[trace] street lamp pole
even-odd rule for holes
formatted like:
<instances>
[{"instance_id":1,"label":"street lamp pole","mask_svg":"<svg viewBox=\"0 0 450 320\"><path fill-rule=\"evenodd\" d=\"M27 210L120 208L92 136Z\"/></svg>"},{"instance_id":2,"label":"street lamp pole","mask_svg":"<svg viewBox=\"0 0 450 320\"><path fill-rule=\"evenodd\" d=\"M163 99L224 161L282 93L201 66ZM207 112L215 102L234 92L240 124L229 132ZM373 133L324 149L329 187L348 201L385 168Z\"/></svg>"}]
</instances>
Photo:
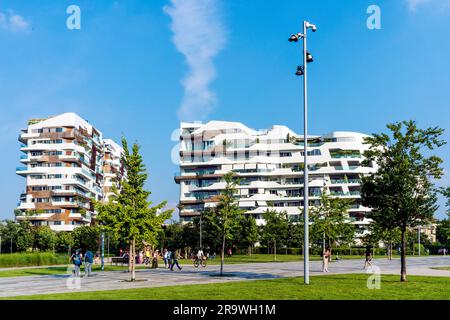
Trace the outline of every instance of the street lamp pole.
<instances>
[{"instance_id":1,"label":"street lamp pole","mask_svg":"<svg viewBox=\"0 0 450 320\"><path fill-rule=\"evenodd\" d=\"M307 119L308 103L307 78L307 23L308 22L304 21L303 26L303 63L304 73L303 77L304 103L304 251L303 249L304 257L304 284L310 284L309 273L309 176L307 151L308 139L307 141L308 123Z\"/></svg>"},{"instance_id":2,"label":"street lamp pole","mask_svg":"<svg viewBox=\"0 0 450 320\"><path fill-rule=\"evenodd\" d=\"M303 249L304 261L304 284L310 284L309 273L309 179L308 156L307 147L308 149L308 116L307 118L308 109L307 64L313 61L312 55L307 50L307 30L311 28L314 33L317 29L317 27L307 21L303 21L303 33L294 34L289 39L290 42L297 42L301 37L303 40L303 66L298 66L296 75L303 76L303 89L304 93L303 98L304 134L304 208L304 245Z\"/></svg>"},{"instance_id":3,"label":"street lamp pole","mask_svg":"<svg viewBox=\"0 0 450 320\"><path fill-rule=\"evenodd\" d=\"M104 271L104 259L105 236L104 231L102 231L101 236L101 271Z\"/></svg>"},{"instance_id":4,"label":"street lamp pole","mask_svg":"<svg viewBox=\"0 0 450 320\"><path fill-rule=\"evenodd\" d=\"M200 242L199 244L200 248L198 249L202 249L202 213L200 213Z\"/></svg>"}]
</instances>

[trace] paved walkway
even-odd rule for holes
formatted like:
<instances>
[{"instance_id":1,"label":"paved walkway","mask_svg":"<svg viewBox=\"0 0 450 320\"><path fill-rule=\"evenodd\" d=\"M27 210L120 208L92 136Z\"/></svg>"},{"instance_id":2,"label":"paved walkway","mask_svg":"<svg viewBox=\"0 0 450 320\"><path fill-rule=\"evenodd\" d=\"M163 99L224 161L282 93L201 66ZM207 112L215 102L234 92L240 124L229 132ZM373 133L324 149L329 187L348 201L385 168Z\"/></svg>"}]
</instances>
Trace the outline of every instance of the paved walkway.
<instances>
[{"instance_id":1,"label":"paved walkway","mask_svg":"<svg viewBox=\"0 0 450 320\"><path fill-rule=\"evenodd\" d=\"M237 264L225 265L226 277L218 277L219 266L209 266L205 268L196 269L191 265L185 265L182 271L173 271L162 269L152 270L154 269L136 270L136 276L139 281L131 283L126 281L130 277L127 272L118 271L98 273L89 278L83 278L77 284L70 274L22 277L0 278L0 297L53 293L83 292L90 291L123 289L180 285L216 283L247 280L266 279L299 276L303 276L303 262ZM407 259L408 275L443 276L450 276L450 271L430 269L431 267L450 266L450 257L420 257ZM331 264L329 268L332 274L365 273L363 260L341 260ZM400 259L389 261L385 259L375 259L372 263L379 268L382 274L399 274L400 268ZM312 261L310 265L311 275L324 275L321 271L321 261Z\"/></svg>"}]
</instances>

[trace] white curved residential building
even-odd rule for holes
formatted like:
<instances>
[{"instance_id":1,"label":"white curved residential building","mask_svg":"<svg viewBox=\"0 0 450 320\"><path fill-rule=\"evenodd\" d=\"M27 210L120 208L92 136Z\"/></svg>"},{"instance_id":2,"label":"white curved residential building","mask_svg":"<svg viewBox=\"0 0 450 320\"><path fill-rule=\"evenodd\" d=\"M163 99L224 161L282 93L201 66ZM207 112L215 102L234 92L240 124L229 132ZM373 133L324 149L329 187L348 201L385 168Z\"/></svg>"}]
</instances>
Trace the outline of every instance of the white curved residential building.
<instances>
[{"instance_id":1,"label":"white curved residential building","mask_svg":"<svg viewBox=\"0 0 450 320\"><path fill-rule=\"evenodd\" d=\"M92 199L99 201L104 199L113 181L121 178L120 162L116 160L122 149L111 140L103 140L102 133L75 113L66 113L43 119L33 119L29 121L28 126L19 136L19 140L22 144L20 149L24 154L20 159L24 166L16 168L16 173L26 178L26 189L21 195L16 220L28 220L35 225L47 225L57 231L71 231L77 226L91 223L95 216Z\"/></svg>"},{"instance_id":2,"label":"white curved residential building","mask_svg":"<svg viewBox=\"0 0 450 320\"><path fill-rule=\"evenodd\" d=\"M267 210L269 205L274 207L277 211L286 211L292 219L298 218L303 202L304 174L302 169L304 160L303 135L299 135L285 126L274 126L267 130L253 130L238 122L211 121L205 124L189 123L181 123L180 132L180 172L176 174L175 181L180 184L180 200L179 205L181 221L189 221L207 207L217 205L217 196L224 187L223 175L233 170L241 179L241 183L238 187L239 193L239 206L257 219L258 223L263 223L262 214ZM334 132L320 136L308 136L309 185L310 205L318 205L321 193L326 189L333 196L354 199L354 204L349 211L349 216L361 234L366 232L368 221L365 216L370 209L360 205L360 180L362 176L373 171L375 167L365 167L361 166L362 154L369 147L362 142L367 135L353 132Z\"/></svg>"}]
</instances>

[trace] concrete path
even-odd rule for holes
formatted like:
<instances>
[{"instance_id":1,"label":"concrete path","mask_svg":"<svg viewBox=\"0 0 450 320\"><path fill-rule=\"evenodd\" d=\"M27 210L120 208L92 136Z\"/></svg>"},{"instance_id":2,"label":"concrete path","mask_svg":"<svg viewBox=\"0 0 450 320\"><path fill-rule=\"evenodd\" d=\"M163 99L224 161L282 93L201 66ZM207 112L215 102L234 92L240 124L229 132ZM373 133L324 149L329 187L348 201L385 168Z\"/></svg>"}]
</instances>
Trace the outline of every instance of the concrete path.
<instances>
[{"instance_id":1,"label":"concrete path","mask_svg":"<svg viewBox=\"0 0 450 320\"><path fill-rule=\"evenodd\" d=\"M135 271L138 281L132 283L125 281L130 278L128 273L120 271L96 273L90 278L74 279L70 274L56 275L21 277L0 278L0 297L54 293L82 292L91 291L154 287L194 284L205 284L247 280L268 279L299 276L303 276L303 262L237 264L225 265L226 277L217 277L219 266L208 266L204 269L197 269L190 265L185 265L181 271L173 271L162 269L153 270L149 269ZM450 257L420 257L407 259L408 275L443 276L450 276L450 271L430 269L431 267L450 266ZM329 268L332 274L365 273L363 260L349 260L334 261ZM374 259L373 264L380 268L381 274L399 274L400 268L400 260ZM310 265L311 275L324 275L321 271L321 261L312 261Z\"/></svg>"}]
</instances>

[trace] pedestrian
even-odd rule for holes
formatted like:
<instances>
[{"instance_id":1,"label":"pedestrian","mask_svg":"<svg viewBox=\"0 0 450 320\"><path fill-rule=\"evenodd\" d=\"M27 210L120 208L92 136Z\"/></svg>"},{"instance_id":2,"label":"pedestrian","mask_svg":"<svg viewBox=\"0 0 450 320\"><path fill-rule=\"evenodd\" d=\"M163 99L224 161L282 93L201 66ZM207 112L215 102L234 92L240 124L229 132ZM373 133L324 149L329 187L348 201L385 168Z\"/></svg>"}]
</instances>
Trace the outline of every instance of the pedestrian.
<instances>
[{"instance_id":1,"label":"pedestrian","mask_svg":"<svg viewBox=\"0 0 450 320\"><path fill-rule=\"evenodd\" d=\"M168 248L167 256L168 264L168 268L171 269L172 269L173 259L173 253L170 248L169 250Z\"/></svg>"},{"instance_id":2,"label":"pedestrian","mask_svg":"<svg viewBox=\"0 0 450 320\"><path fill-rule=\"evenodd\" d=\"M329 246L327 246L323 252L322 256L322 260L323 264L322 265L322 271L325 272L329 272L328 268L329 260L331 257L331 250Z\"/></svg>"},{"instance_id":3,"label":"pedestrian","mask_svg":"<svg viewBox=\"0 0 450 320\"><path fill-rule=\"evenodd\" d=\"M229 258L230 257L232 256L232 250L230 247L227 252Z\"/></svg>"},{"instance_id":4,"label":"pedestrian","mask_svg":"<svg viewBox=\"0 0 450 320\"><path fill-rule=\"evenodd\" d=\"M159 250L155 250L153 253L152 262L152 269L157 269L158 267L158 262Z\"/></svg>"},{"instance_id":5,"label":"pedestrian","mask_svg":"<svg viewBox=\"0 0 450 320\"><path fill-rule=\"evenodd\" d=\"M85 277L87 277L91 276L92 270L93 257L93 253L89 250L87 251L86 252L84 257L85 267Z\"/></svg>"},{"instance_id":6,"label":"pedestrian","mask_svg":"<svg viewBox=\"0 0 450 320\"><path fill-rule=\"evenodd\" d=\"M365 260L364 269L366 269L368 265L371 267L372 267L372 262L371 264L372 258L372 254L370 246L367 246L366 249L365 256Z\"/></svg>"},{"instance_id":7,"label":"pedestrian","mask_svg":"<svg viewBox=\"0 0 450 320\"><path fill-rule=\"evenodd\" d=\"M99 265L100 263L100 253L97 251L94 258L94 264Z\"/></svg>"},{"instance_id":8,"label":"pedestrian","mask_svg":"<svg viewBox=\"0 0 450 320\"><path fill-rule=\"evenodd\" d=\"M79 249L77 249L74 254L70 257L70 262L73 263L74 267L74 271L73 272L75 277L79 277L80 275L80 268L82 264L82 256Z\"/></svg>"},{"instance_id":9,"label":"pedestrian","mask_svg":"<svg viewBox=\"0 0 450 320\"><path fill-rule=\"evenodd\" d=\"M178 250L172 253L172 260L171 269L169 270L173 271L174 264L175 265L176 265L180 271L181 269L182 271L182 266L181 268L178 262L179 256Z\"/></svg>"},{"instance_id":10,"label":"pedestrian","mask_svg":"<svg viewBox=\"0 0 450 320\"><path fill-rule=\"evenodd\" d=\"M147 247L145 253L145 263L147 266L150 262L151 258L151 253L149 247Z\"/></svg>"},{"instance_id":11,"label":"pedestrian","mask_svg":"<svg viewBox=\"0 0 450 320\"><path fill-rule=\"evenodd\" d=\"M167 268L168 262L168 251L165 247L163 250L163 259L165 267L166 268Z\"/></svg>"},{"instance_id":12,"label":"pedestrian","mask_svg":"<svg viewBox=\"0 0 450 320\"><path fill-rule=\"evenodd\" d=\"M142 250L140 250L139 253L139 262L138 262L139 264L143 264L144 260L144 254Z\"/></svg>"}]
</instances>

